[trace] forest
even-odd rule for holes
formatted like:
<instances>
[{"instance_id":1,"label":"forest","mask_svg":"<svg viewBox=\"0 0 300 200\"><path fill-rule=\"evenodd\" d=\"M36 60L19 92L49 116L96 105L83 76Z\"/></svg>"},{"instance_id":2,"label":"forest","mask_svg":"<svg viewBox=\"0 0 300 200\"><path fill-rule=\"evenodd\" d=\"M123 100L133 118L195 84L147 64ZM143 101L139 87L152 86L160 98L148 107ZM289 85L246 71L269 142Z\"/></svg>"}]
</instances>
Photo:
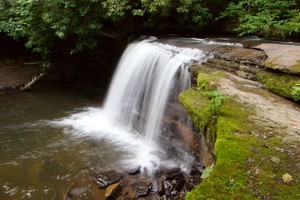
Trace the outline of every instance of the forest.
<instances>
[{"instance_id":1,"label":"forest","mask_svg":"<svg viewBox=\"0 0 300 200\"><path fill-rule=\"evenodd\" d=\"M300 30L300 22L299 1L291 0L202 0L181 0L177 1L173 0L120 0L0 0L0 32L11 37L15 40L24 42L27 48L35 52L40 53L43 57L48 58L57 51L69 54L75 54L86 49L92 49L108 38L116 38L122 36L127 36L137 33L198 33L231 34L240 36L251 35L270 38L275 38L298 37Z\"/></svg>"}]
</instances>

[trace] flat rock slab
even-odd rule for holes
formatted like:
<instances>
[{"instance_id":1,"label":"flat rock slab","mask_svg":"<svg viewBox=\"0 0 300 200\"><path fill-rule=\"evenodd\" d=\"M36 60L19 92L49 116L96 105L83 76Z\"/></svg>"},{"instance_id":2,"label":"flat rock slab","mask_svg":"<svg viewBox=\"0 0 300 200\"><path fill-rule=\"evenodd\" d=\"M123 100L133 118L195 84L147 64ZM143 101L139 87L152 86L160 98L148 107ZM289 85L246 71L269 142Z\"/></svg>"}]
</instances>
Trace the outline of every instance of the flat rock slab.
<instances>
[{"instance_id":1,"label":"flat rock slab","mask_svg":"<svg viewBox=\"0 0 300 200\"><path fill-rule=\"evenodd\" d=\"M255 47L261 49L267 54L268 58L265 60L264 65L267 68L280 71L286 73L291 74L295 74L300 75L300 46L292 45L278 44L274 44L264 43Z\"/></svg>"},{"instance_id":2,"label":"flat rock slab","mask_svg":"<svg viewBox=\"0 0 300 200\"><path fill-rule=\"evenodd\" d=\"M241 47L229 46L223 46L218 48L211 52L216 56L220 58L228 61L232 61L240 63L245 63L254 65L261 66L263 62L266 58L267 57L264 51L259 50L255 49L245 48Z\"/></svg>"}]
</instances>

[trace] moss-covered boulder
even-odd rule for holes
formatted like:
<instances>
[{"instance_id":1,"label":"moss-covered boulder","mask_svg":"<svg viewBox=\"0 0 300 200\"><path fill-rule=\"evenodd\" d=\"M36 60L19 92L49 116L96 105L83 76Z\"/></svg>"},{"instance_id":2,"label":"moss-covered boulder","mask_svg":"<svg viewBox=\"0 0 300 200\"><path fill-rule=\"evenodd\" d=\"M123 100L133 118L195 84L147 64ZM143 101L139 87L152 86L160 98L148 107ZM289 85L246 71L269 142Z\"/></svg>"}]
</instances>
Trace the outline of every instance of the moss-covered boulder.
<instances>
[{"instance_id":1,"label":"moss-covered boulder","mask_svg":"<svg viewBox=\"0 0 300 200\"><path fill-rule=\"evenodd\" d=\"M273 124L269 126L267 120L271 120L266 113L271 110L279 108L277 107L261 107L257 108L257 104L250 101L257 98L260 94L264 100L268 98L264 93L260 93L258 88L253 89L245 87L241 87L240 81L236 82L231 81L231 75L221 72L221 73L211 70L203 70L199 65L197 80L197 85L193 88L181 93L179 97L181 102L187 110L195 123L196 127L201 128L208 125L209 129L214 131L215 135L209 134L202 132L206 137L216 139L214 149L216 160L214 166L210 167L204 172L205 176L200 176L204 180L193 190L186 195L185 199L189 200L212 199L289 199L300 199L300 171L299 142L286 141L284 143L282 138L292 134L284 127L291 122L282 123L278 120ZM213 103L208 97L207 92L212 93L218 90L227 95L231 95L231 98L221 105L219 112L215 113L210 108ZM228 92L232 85L237 91L232 93ZM246 98L241 98L241 93L247 93ZM212 123L206 120L205 116L209 116ZM273 100L266 100L263 104L273 102ZM282 114L290 114L287 112L279 112ZM298 128L294 124L293 129ZM262 108L262 112L257 112Z\"/></svg>"}]
</instances>

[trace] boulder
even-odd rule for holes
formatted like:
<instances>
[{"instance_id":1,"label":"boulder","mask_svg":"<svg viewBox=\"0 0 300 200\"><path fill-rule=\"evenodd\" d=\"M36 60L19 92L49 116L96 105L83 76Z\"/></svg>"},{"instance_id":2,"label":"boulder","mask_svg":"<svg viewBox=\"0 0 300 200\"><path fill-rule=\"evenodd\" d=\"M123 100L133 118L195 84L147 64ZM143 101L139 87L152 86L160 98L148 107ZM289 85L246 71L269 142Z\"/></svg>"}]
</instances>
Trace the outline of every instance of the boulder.
<instances>
[{"instance_id":1,"label":"boulder","mask_svg":"<svg viewBox=\"0 0 300 200\"><path fill-rule=\"evenodd\" d=\"M300 75L300 46L283 44L274 44L264 43L255 47L264 50L268 57L263 63L265 67L274 70L280 71L285 73L292 74Z\"/></svg>"}]
</instances>

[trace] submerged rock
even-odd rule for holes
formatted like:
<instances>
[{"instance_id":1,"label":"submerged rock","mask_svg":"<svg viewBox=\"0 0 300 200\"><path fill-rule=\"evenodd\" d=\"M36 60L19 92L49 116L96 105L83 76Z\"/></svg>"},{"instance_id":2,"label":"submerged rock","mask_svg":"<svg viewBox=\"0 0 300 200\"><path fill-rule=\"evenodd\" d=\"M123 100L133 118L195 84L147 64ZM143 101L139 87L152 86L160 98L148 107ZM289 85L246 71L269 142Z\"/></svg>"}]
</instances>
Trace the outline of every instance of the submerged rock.
<instances>
[{"instance_id":1,"label":"submerged rock","mask_svg":"<svg viewBox=\"0 0 300 200\"><path fill-rule=\"evenodd\" d=\"M68 200L77 199L83 196L86 190L86 188L80 187L72 187L68 192L64 198L64 200Z\"/></svg>"}]
</instances>

